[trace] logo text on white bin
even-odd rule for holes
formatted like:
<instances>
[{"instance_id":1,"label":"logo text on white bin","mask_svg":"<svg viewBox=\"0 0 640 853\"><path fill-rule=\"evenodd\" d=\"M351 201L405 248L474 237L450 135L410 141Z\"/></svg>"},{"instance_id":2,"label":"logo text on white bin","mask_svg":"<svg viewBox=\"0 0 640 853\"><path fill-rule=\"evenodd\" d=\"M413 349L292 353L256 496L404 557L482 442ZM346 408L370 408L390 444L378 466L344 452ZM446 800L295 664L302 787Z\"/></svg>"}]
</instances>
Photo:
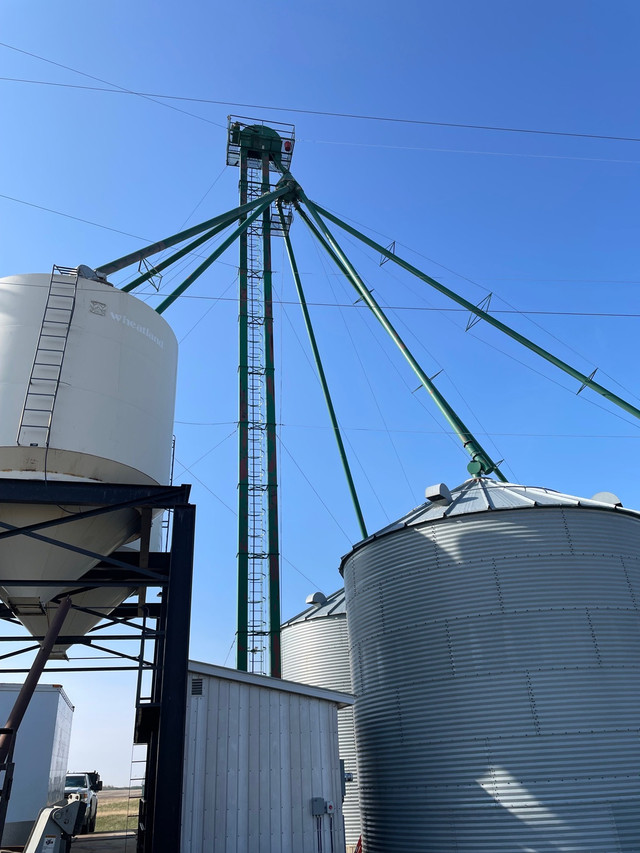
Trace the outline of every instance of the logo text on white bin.
<instances>
[{"instance_id":1,"label":"logo text on white bin","mask_svg":"<svg viewBox=\"0 0 640 853\"><path fill-rule=\"evenodd\" d=\"M164 342L154 334L153 334L149 328L132 320L125 315L118 314L114 312L109 312L112 319L121 324L133 328L154 342L163 350Z\"/></svg>"}]
</instances>

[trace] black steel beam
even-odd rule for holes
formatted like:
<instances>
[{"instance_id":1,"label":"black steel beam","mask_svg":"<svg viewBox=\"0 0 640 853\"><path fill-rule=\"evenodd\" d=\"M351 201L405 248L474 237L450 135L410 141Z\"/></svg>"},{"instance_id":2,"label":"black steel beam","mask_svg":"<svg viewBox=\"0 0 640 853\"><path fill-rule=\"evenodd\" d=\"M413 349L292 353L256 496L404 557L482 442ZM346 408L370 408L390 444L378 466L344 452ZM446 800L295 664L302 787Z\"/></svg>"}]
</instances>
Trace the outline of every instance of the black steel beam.
<instances>
[{"instance_id":1,"label":"black steel beam","mask_svg":"<svg viewBox=\"0 0 640 853\"><path fill-rule=\"evenodd\" d=\"M168 508L188 503L191 485L163 486L128 484L72 482L36 480L2 479L0 483L0 503L27 503L46 504L101 505L133 502L140 505Z\"/></svg>"},{"instance_id":2,"label":"black steel beam","mask_svg":"<svg viewBox=\"0 0 640 853\"><path fill-rule=\"evenodd\" d=\"M169 585L166 591L167 614L162 679L155 795L154 799L152 840L162 840L162 850L180 851L183 766L187 693L189 639L192 584L192 566L195 529L195 506L179 506L174 509L172 536L171 568ZM161 850L155 845L154 850Z\"/></svg>"},{"instance_id":3,"label":"black steel beam","mask_svg":"<svg viewBox=\"0 0 640 853\"><path fill-rule=\"evenodd\" d=\"M168 574L170 559L170 554L167 552L149 552L149 563L148 568ZM130 551L116 551L114 554L120 562L127 563L137 567L138 553ZM104 568L111 569L110 564L101 563L91 570L92 573ZM82 577L87 577L89 573Z\"/></svg>"},{"instance_id":4,"label":"black steel beam","mask_svg":"<svg viewBox=\"0 0 640 853\"><path fill-rule=\"evenodd\" d=\"M133 603L124 603L110 612L107 618L117 624L129 624L130 620L138 617L138 612L139 608L137 604ZM160 617L160 604L155 602L147 602L144 606L147 618L156 619ZM100 626L96 626L96 629L91 630L95 630Z\"/></svg>"},{"instance_id":5,"label":"black steel beam","mask_svg":"<svg viewBox=\"0 0 640 853\"><path fill-rule=\"evenodd\" d=\"M139 574L128 568L127 573L113 580L109 580L84 576L82 579L62 579L48 580L15 578L11 579L2 579L1 587L20 586L50 586L57 587L64 586L66 592L71 595L86 591L94 588L105 587L117 587L128 586L137 587L143 585L153 587L161 587L166 585L167 581L166 577L152 575L150 579L149 573Z\"/></svg>"},{"instance_id":6,"label":"black steel beam","mask_svg":"<svg viewBox=\"0 0 640 853\"><path fill-rule=\"evenodd\" d=\"M46 667L42 673L92 672L111 671L138 671L139 667L137 664L136 666L117 666L83 667L58 667L52 668ZM30 672L30 668L24 668L20 669L0 669L0 674L26 674ZM152 670L153 665L145 662L142 666L147 670Z\"/></svg>"},{"instance_id":7,"label":"black steel beam","mask_svg":"<svg viewBox=\"0 0 640 853\"><path fill-rule=\"evenodd\" d=\"M60 634L58 640L57 645L70 644L82 644L96 648L100 648L92 642L97 638L100 642L105 641L139 641L141 637L140 633L134 634L125 634L101 635L89 636L85 634L81 635L66 635ZM29 636L14 637L10 636L0 636L0 642L24 642L33 641L40 642L44 640L44 636L29 635ZM162 632L146 628L145 639L154 639L162 634Z\"/></svg>"},{"instance_id":8,"label":"black steel beam","mask_svg":"<svg viewBox=\"0 0 640 853\"><path fill-rule=\"evenodd\" d=\"M173 509L171 553L151 553L117 552L105 555L70 546L68 550L87 554L102 561L78 579L4 578L1 586L53 586L66 588L61 595L72 595L99 587L155 588L162 590L161 601L144 605L144 619L152 619L155 627L134 624L131 620L141 618L138 603L122 604L106 617L107 623L101 627L108 630L120 625L129 631L121 634L60 635L58 643L77 644L129 660L131 664L105 665L86 656L89 665L46 666L44 673L137 671L139 686L143 673L151 672L151 695L159 710L155 727L149 737L145 798L152 797L144 825L138 835L138 849L150 853L163 849L180 850L182 769L184 746L193 552L196 507L188 504L190 486L167 487L118 484L70 483L51 481L0 480L0 503L69 505L88 508L70 517L76 519L115 511L124 507ZM66 545L36 532L56 525L42 522L18 529L4 522L0 527L10 531L1 536L26 535L62 548ZM135 656L111 648L113 643L135 640L140 642L140 652ZM28 674L29 668L2 668L0 673L14 676ZM0 642L33 642L33 637L0 637ZM0 620L15 622L9 609L0 606ZM153 661L145 659L144 642L153 642ZM100 608L78 607L100 617ZM0 656L0 660L27 651L23 650ZM95 645L95 640L109 643L109 647ZM139 687L135 705L142 704Z\"/></svg>"}]
</instances>

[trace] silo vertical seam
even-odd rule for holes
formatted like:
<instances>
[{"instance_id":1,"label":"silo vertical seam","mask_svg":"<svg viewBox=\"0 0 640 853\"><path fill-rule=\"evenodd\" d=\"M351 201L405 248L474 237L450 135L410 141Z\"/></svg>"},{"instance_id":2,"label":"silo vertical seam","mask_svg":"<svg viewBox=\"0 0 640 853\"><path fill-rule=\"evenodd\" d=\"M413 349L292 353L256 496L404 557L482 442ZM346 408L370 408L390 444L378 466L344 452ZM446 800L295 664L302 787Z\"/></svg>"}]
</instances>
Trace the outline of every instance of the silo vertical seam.
<instances>
[{"instance_id":1,"label":"silo vertical seam","mask_svg":"<svg viewBox=\"0 0 640 853\"><path fill-rule=\"evenodd\" d=\"M384 603L381 583L378 587L378 598L379 610L381 629L381 633L384 634L385 632L385 624Z\"/></svg>"},{"instance_id":2,"label":"silo vertical seam","mask_svg":"<svg viewBox=\"0 0 640 853\"><path fill-rule=\"evenodd\" d=\"M631 581L629 576L628 569L625 562L624 557L621 556L620 558L627 585L628 587L633 606L636 611L638 610L637 602Z\"/></svg>"},{"instance_id":3,"label":"silo vertical seam","mask_svg":"<svg viewBox=\"0 0 640 853\"><path fill-rule=\"evenodd\" d=\"M452 674L455 678L456 674L455 661L453 651L451 636L449 628L449 620L445 618L444 625L447 645L450 662L451 666Z\"/></svg>"},{"instance_id":4,"label":"silo vertical seam","mask_svg":"<svg viewBox=\"0 0 640 853\"><path fill-rule=\"evenodd\" d=\"M600 651L594 626L592 620L590 612L588 606L585 610L590 632L594 646L598 666L602 666L602 659Z\"/></svg>"},{"instance_id":5,"label":"silo vertical seam","mask_svg":"<svg viewBox=\"0 0 640 853\"><path fill-rule=\"evenodd\" d=\"M496 561L494 557L492 559L493 574L496 586L500 608L500 610L504 615L505 611L504 602Z\"/></svg>"},{"instance_id":6,"label":"silo vertical seam","mask_svg":"<svg viewBox=\"0 0 640 853\"><path fill-rule=\"evenodd\" d=\"M571 534L565 511L562 508L561 515L569 547L570 554L573 555L574 551L573 543Z\"/></svg>"}]
</instances>

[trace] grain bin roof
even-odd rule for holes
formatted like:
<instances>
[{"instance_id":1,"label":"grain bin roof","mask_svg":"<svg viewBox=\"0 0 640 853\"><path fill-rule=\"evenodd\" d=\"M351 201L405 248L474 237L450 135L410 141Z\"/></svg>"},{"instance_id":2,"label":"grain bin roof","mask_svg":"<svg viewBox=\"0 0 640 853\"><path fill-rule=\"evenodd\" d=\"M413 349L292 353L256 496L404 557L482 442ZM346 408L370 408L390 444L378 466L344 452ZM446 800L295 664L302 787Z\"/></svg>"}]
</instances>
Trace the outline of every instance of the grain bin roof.
<instances>
[{"instance_id":1,"label":"grain bin roof","mask_svg":"<svg viewBox=\"0 0 640 853\"><path fill-rule=\"evenodd\" d=\"M300 613L283 623L282 628L294 623L307 621L313 619L346 615L345 594L344 589L340 589L326 598L324 602L320 606L315 605L307 608Z\"/></svg>"},{"instance_id":2,"label":"grain bin roof","mask_svg":"<svg viewBox=\"0 0 640 853\"><path fill-rule=\"evenodd\" d=\"M346 559L356 550L376 538L408 527L464 515L489 511L528 509L539 507L579 507L583 508L615 511L640 518L640 511L625 508L610 494L611 500L599 500L582 498L562 493L543 487L533 487L501 482L484 477L469 479L450 491L451 501L447 498L427 502L417 507L395 522L383 528L371 536L356 544L351 552L343 557L340 568L342 572ZM597 497L609 493L599 493Z\"/></svg>"}]
</instances>

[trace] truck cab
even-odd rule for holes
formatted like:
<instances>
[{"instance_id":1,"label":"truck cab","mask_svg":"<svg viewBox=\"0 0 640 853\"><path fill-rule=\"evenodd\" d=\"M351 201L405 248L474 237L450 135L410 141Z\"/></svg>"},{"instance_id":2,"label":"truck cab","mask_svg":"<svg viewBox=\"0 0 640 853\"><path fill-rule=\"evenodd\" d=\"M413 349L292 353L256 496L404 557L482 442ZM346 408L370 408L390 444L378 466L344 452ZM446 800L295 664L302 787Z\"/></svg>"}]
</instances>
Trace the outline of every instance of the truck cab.
<instances>
[{"instance_id":1,"label":"truck cab","mask_svg":"<svg viewBox=\"0 0 640 853\"><path fill-rule=\"evenodd\" d=\"M98 771L77 771L67 773L65 783L65 799L78 798L85 806L84 817L81 832L90 833L95 830L98 802L97 793L103 789Z\"/></svg>"}]
</instances>

